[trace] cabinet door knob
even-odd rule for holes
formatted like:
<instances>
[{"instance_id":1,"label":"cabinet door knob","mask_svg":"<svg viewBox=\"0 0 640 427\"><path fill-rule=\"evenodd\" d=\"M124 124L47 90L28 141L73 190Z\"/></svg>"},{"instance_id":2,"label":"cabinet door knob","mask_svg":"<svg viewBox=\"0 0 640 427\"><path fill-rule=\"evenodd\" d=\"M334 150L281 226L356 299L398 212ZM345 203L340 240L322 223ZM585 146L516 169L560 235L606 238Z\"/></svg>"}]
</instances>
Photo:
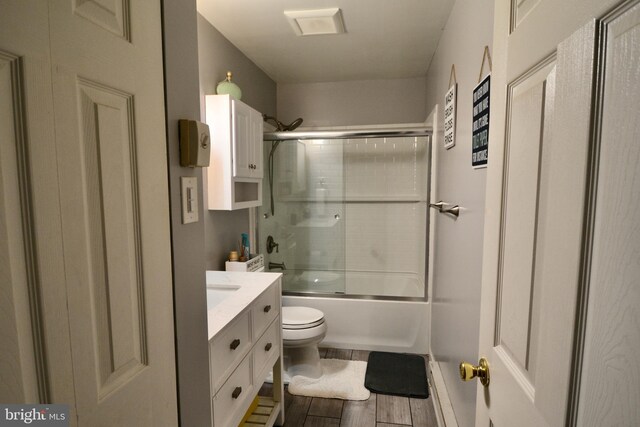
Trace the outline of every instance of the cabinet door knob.
<instances>
[{"instance_id":1,"label":"cabinet door knob","mask_svg":"<svg viewBox=\"0 0 640 427\"><path fill-rule=\"evenodd\" d=\"M235 388L232 393L232 397L233 399L237 399L240 395L242 391L242 387L235 387Z\"/></svg>"},{"instance_id":2,"label":"cabinet door knob","mask_svg":"<svg viewBox=\"0 0 640 427\"><path fill-rule=\"evenodd\" d=\"M272 347L272 342L271 344L270 342L266 344L265 347L265 351L269 351Z\"/></svg>"},{"instance_id":3,"label":"cabinet door knob","mask_svg":"<svg viewBox=\"0 0 640 427\"><path fill-rule=\"evenodd\" d=\"M240 339L235 339L231 342L230 347L231 350L235 350L240 344Z\"/></svg>"},{"instance_id":4,"label":"cabinet door knob","mask_svg":"<svg viewBox=\"0 0 640 427\"><path fill-rule=\"evenodd\" d=\"M271 305L266 305L264 308L264 312L267 313L271 310Z\"/></svg>"}]
</instances>

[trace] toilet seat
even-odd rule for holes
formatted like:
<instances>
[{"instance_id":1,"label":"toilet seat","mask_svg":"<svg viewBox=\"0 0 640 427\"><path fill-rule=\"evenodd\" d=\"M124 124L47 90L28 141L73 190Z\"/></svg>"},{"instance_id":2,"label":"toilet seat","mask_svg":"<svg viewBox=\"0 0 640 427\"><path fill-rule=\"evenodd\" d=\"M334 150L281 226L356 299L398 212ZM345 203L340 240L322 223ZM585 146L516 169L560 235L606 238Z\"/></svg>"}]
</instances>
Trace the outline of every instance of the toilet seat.
<instances>
[{"instance_id":1,"label":"toilet seat","mask_svg":"<svg viewBox=\"0 0 640 427\"><path fill-rule=\"evenodd\" d=\"M322 311L307 307L282 307L282 337L284 346L295 345L299 345L306 342L321 341L325 336L327 329Z\"/></svg>"},{"instance_id":2,"label":"toilet seat","mask_svg":"<svg viewBox=\"0 0 640 427\"><path fill-rule=\"evenodd\" d=\"M295 344L299 346L303 342L321 341L326 334L327 328L326 324L324 322L317 326L303 329L283 329L282 333L283 345L287 346Z\"/></svg>"},{"instance_id":3,"label":"toilet seat","mask_svg":"<svg viewBox=\"0 0 640 427\"><path fill-rule=\"evenodd\" d=\"M324 321L324 314L322 311L308 307L292 306L282 307L282 324L292 329L300 326L304 327L306 325L317 324Z\"/></svg>"},{"instance_id":4,"label":"toilet seat","mask_svg":"<svg viewBox=\"0 0 640 427\"><path fill-rule=\"evenodd\" d=\"M319 325L324 323L324 319L322 319L315 322L307 324L297 324L299 325L293 324L294 325L282 323L284 324L282 325L283 329L295 330L302 329L307 329L318 326Z\"/></svg>"}]
</instances>

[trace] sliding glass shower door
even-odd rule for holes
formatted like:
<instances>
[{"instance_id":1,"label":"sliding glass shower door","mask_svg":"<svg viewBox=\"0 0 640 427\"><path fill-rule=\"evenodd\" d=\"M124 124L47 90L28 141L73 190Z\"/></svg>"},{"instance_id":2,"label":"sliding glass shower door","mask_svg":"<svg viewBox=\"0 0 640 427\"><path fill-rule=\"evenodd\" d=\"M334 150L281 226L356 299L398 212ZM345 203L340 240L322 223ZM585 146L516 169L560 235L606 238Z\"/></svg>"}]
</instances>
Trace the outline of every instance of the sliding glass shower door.
<instances>
[{"instance_id":1,"label":"sliding glass shower door","mask_svg":"<svg viewBox=\"0 0 640 427\"><path fill-rule=\"evenodd\" d=\"M267 270L284 272L283 290L291 292L333 294L345 294L345 226L343 163L343 140L319 139L320 140L265 142L268 178L263 190L263 202L259 218L259 242L273 241L269 248L264 245ZM274 210L271 212L272 198Z\"/></svg>"},{"instance_id":2,"label":"sliding glass shower door","mask_svg":"<svg viewBox=\"0 0 640 427\"><path fill-rule=\"evenodd\" d=\"M259 211L258 238L261 252L265 253L268 271L284 271L283 288L286 292L375 297L421 298L425 296L425 279L430 149L428 136L410 137L294 140L265 143L265 158L272 173L266 181L263 193L263 204ZM271 211L271 194L273 190L274 212Z\"/></svg>"}]
</instances>

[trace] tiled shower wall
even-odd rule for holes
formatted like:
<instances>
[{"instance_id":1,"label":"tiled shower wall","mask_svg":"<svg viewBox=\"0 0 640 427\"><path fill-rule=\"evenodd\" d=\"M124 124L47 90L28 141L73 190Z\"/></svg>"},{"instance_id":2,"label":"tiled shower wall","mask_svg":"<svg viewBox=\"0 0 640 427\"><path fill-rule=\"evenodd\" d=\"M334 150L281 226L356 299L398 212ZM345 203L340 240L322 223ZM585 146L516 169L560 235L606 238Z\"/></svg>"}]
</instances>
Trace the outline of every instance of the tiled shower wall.
<instances>
[{"instance_id":1,"label":"tiled shower wall","mask_svg":"<svg viewBox=\"0 0 640 427\"><path fill-rule=\"evenodd\" d=\"M396 138L356 139L347 141L344 147L346 230L346 271L363 271L408 272L423 276L425 267L426 209L428 174L428 151L427 138L404 137Z\"/></svg>"},{"instance_id":2,"label":"tiled shower wall","mask_svg":"<svg viewBox=\"0 0 640 427\"><path fill-rule=\"evenodd\" d=\"M285 141L280 143L275 153L274 192L276 203L276 215L260 222L262 241L269 233L281 244L279 252L267 257L274 262L285 262L288 270L322 270L356 272L369 272L414 273L423 281L425 266L428 171L428 137L423 137L387 138L339 140ZM269 201L267 184L261 214L268 213Z\"/></svg>"}]
</instances>

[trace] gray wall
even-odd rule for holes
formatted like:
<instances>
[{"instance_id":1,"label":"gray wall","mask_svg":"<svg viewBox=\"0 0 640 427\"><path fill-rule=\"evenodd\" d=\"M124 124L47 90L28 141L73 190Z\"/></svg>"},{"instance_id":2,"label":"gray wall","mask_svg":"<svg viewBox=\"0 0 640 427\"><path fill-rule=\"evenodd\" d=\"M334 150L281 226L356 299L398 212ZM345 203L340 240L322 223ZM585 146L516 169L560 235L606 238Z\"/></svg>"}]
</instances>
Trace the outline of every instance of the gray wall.
<instances>
[{"instance_id":1,"label":"gray wall","mask_svg":"<svg viewBox=\"0 0 640 427\"><path fill-rule=\"evenodd\" d=\"M476 383L464 383L458 379L458 365L461 360L477 363L480 304L486 169L474 170L471 166L472 91L477 83L485 44L491 48L493 29L493 0L457 0L454 6L427 74L427 105L430 110L438 105L439 130L444 128L442 122L444 96L448 88L451 65L455 64L458 86L456 146L446 151L442 145L442 135L436 135L437 145L436 190L431 200L442 200L457 204L464 208L457 220L441 214L435 215L434 262L432 297L431 344L432 354L440 366L458 422L461 427L474 426Z\"/></svg>"},{"instance_id":2,"label":"gray wall","mask_svg":"<svg viewBox=\"0 0 640 427\"><path fill-rule=\"evenodd\" d=\"M278 84L278 118L286 124L299 117L304 119L304 126L317 127L380 124L411 123L423 122L428 117L425 100L426 92L426 83L423 76L418 78L315 83Z\"/></svg>"},{"instance_id":3,"label":"gray wall","mask_svg":"<svg viewBox=\"0 0 640 427\"><path fill-rule=\"evenodd\" d=\"M200 79L201 94L215 94L217 84L225 79L227 71L233 71L233 81L242 89L242 101L264 114L274 115L276 111L276 83L230 42L200 14L198 14L198 28Z\"/></svg>"},{"instance_id":4,"label":"gray wall","mask_svg":"<svg viewBox=\"0 0 640 427\"><path fill-rule=\"evenodd\" d=\"M181 224L181 213L180 176L197 176L199 188L202 188L202 169L183 168L179 164L178 133L178 119L200 119L196 14L196 0L162 0L163 18L165 77L165 88L170 200L175 322L178 394L180 425L185 426L210 425L211 416L210 401L205 279L204 221L185 225Z\"/></svg>"},{"instance_id":5,"label":"gray wall","mask_svg":"<svg viewBox=\"0 0 640 427\"><path fill-rule=\"evenodd\" d=\"M274 115L276 111L276 84L260 69L234 46L216 29L204 18L198 14L197 24L198 32L199 75L201 97L208 94L214 94L218 82L224 79L227 71L233 71L233 80L242 90L242 101L264 114ZM224 270L224 262L227 258L229 251L237 248L241 233L249 231L248 209L233 211L211 211L205 210L204 221L206 268L210 270Z\"/></svg>"}]
</instances>

